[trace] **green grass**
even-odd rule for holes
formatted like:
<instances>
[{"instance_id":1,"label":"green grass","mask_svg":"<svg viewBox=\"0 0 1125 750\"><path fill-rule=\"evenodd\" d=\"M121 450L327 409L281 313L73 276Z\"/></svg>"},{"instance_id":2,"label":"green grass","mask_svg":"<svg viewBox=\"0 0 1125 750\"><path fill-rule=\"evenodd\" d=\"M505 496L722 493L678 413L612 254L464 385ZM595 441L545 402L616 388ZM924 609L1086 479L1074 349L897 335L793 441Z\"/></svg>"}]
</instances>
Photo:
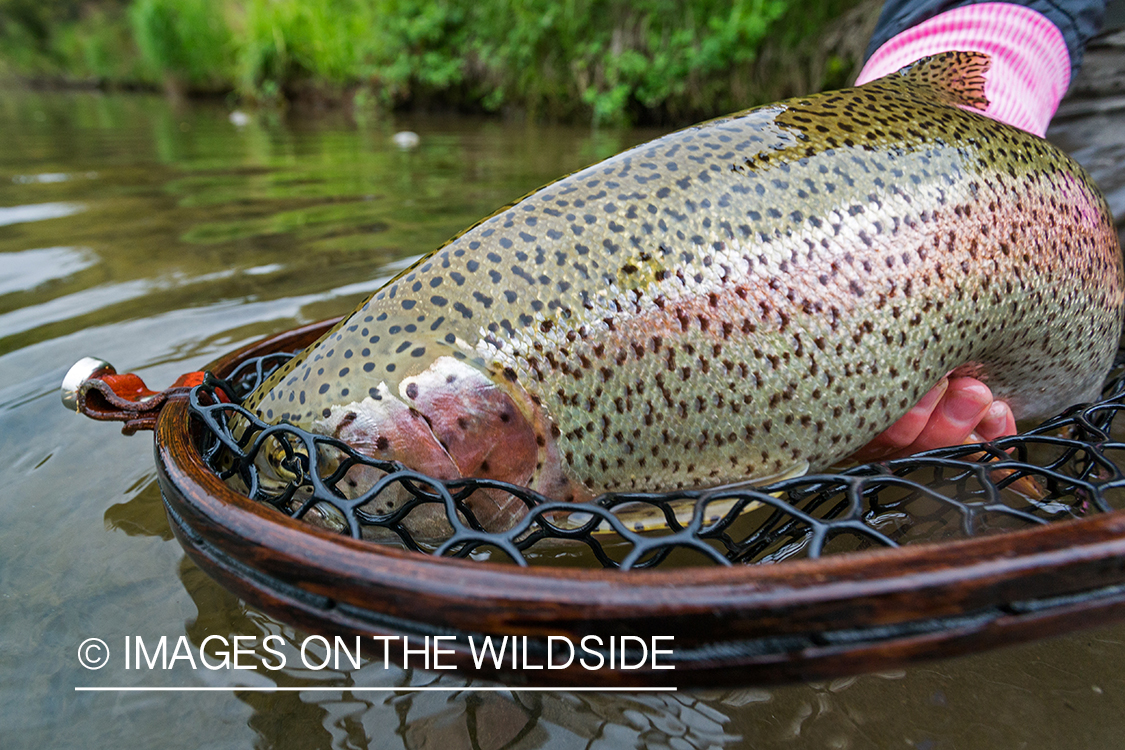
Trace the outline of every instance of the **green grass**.
<instances>
[{"instance_id":1,"label":"green grass","mask_svg":"<svg viewBox=\"0 0 1125 750\"><path fill-rule=\"evenodd\" d=\"M143 63L166 78L197 89L226 88L233 67L234 45L230 27L224 16L226 4L221 0L135 0L128 9L129 25Z\"/></svg>"}]
</instances>

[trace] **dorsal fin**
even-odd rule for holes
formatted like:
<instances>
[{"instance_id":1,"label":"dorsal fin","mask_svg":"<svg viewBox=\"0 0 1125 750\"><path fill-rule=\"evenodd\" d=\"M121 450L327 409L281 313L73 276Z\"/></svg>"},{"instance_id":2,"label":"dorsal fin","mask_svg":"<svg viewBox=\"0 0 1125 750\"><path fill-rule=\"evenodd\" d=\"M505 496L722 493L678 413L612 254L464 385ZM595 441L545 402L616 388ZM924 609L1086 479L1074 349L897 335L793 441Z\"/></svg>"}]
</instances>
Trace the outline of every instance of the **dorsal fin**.
<instances>
[{"instance_id":1,"label":"dorsal fin","mask_svg":"<svg viewBox=\"0 0 1125 750\"><path fill-rule=\"evenodd\" d=\"M915 96L953 106L962 106L984 111L990 103L985 95L985 74L990 67L991 59L988 54L975 51L950 51L920 59L894 73L872 82L884 85L898 91L908 91Z\"/></svg>"}]
</instances>

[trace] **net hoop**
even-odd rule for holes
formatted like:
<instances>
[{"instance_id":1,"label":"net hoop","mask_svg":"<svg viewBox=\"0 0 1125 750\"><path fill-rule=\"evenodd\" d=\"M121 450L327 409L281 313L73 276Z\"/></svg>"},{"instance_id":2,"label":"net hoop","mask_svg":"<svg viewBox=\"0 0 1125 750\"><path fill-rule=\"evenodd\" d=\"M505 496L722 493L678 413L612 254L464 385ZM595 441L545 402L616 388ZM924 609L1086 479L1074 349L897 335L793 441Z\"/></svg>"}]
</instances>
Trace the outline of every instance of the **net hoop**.
<instances>
[{"instance_id":1,"label":"net hoop","mask_svg":"<svg viewBox=\"0 0 1125 750\"><path fill-rule=\"evenodd\" d=\"M1125 618L1125 510L991 536L758 565L622 571L529 567L425 555L336 534L288 517L233 490L207 467L195 446L200 424L191 418L185 397L166 402L156 422L156 463L167 515L177 538L194 563L248 603L312 634L408 637L413 649L427 648L426 637L445 636L443 664L455 664L461 673L521 684L606 687L667 685L716 687L828 678L895 667L920 659L948 656L1029 640ZM551 635L578 644L586 635L636 645L629 637L673 636L658 664L675 668L588 669L576 660L564 669L545 669ZM218 359L206 368L222 378L248 358L305 347L337 321L329 320L270 337ZM485 636L527 638L518 663L474 665L473 651ZM371 640L373 653L383 654L382 642Z\"/></svg>"}]
</instances>

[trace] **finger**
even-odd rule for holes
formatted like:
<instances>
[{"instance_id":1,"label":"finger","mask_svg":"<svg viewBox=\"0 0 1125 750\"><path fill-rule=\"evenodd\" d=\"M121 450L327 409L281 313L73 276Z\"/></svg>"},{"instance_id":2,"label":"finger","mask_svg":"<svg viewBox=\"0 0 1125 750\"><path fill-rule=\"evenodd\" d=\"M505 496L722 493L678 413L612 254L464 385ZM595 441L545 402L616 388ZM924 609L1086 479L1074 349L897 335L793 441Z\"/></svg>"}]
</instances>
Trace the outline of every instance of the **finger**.
<instances>
[{"instance_id":1,"label":"finger","mask_svg":"<svg viewBox=\"0 0 1125 750\"><path fill-rule=\"evenodd\" d=\"M994 402L990 389L980 381L970 378L955 378L950 381L947 393L933 413L930 420L914 442L903 453L912 453L964 443L984 417L988 414Z\"/></svg>"},{"instance_id":2,"label":"finger","mask_svg":"<svg viewBox=\"0 0 1125 750\"><path fill-rule=\"evenodd\" d=\"M912 444L922 432L930 420L933 412L947 391L949 380L943 377L911 410L894 424L854 454L850 458L861 462L876 460L895 453Z\"/></svg>"},{"instance_id":3,"label":"finger","mask_svg":"<svg viewBox=\"0 0 1125 750\"><path fill-rule=\"evenodd\" d=\"M943 377L911 410L883 433L880 437L887 445L898 447L909 445L917 439L932 419L933 413L948 392L949 380Z\"/></svg>"},{"instance_id":4,"label":"finger","mask_svg":"<svg viewBox=\"0 0 1125 750\"><path fill-rule=\"evenodd\" d=\"M983 441L988 441L1015 434L1017 430L1014 415L1011 409L1004 401L994 401L987 413L974 430L976 436Z\"/></svg>"}]
</instances>

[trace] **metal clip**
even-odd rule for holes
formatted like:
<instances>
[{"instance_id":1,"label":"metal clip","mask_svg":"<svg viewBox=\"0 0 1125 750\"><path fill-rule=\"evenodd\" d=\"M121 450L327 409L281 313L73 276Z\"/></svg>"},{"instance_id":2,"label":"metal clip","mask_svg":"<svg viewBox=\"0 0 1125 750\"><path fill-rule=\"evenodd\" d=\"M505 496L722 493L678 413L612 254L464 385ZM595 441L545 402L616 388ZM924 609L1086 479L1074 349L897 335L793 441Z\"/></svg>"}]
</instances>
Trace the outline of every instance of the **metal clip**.
<instances>
[{"instance_id":1,"label":"metal clip","mask_svg":"<svg viewBox=\"0 0 1125 750\"><path fill-rule=\"evenodd\" d=\"M143 429L154 429L161 409L168 400L174 398L186 398L191 389L202 382L204 373L194 372L183 375L169 388L162 391L153 391L137 376L131 373L119 374L109 362L93 357L84 357L72 366L62 382L62 402L67 408L97 420L125 422L121 430L126 436Z\"/></svg>"}]
</instances>

